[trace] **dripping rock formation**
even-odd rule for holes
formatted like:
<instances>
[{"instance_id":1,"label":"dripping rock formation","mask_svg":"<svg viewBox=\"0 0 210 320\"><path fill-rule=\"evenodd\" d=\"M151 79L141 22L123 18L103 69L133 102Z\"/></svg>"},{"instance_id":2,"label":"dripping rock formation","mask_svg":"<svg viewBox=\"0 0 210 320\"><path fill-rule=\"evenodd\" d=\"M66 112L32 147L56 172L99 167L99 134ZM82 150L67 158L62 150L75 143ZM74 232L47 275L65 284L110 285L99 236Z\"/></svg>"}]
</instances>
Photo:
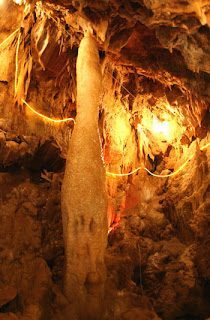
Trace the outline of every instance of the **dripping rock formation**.
<instances>
[{"instance_id":1,"label":"dripping rock formation","mask_svg":"<svg viewBox=\"0 0 210 320\"><path fill-rule=\"evenodd\" d=\"M91 320L95 319L106 320L206 320L210 317L209 298L209 246L210 178L210 120L209 113L210 91L210 5L208 0L120 0L57 0L38 1L32 0L0 0L0 320Z\"/></svg>"}]
</instances>

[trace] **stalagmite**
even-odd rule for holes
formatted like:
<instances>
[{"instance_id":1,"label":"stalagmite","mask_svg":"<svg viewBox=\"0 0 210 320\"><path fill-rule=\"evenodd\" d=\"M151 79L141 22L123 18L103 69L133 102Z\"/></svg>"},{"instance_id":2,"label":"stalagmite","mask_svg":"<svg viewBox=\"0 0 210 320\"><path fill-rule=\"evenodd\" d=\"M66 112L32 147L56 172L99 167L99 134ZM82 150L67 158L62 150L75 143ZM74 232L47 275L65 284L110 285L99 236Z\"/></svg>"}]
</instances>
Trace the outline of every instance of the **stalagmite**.
<instances>
[{"instance_id":1,"label":"stalagmite","mask_svg":"<svg viewBox=\"0 0 210 320\"><path fill-rule=\"evenodd\" d=\"M98 108L101 89L101 81L102 77L97 44L90 32L87 32L80 44L77 61L77 113L76 124L70 141L66 168L62 190L62 213L66 260L65 283L64 285L66 297L71 301L77 312L79 319L101 319L102 306L103 302L104 283L106 276L106 271L104 263L104 257L107 241L107 207L105 189L105 171L101 157L101 151L98 130Z\"/></svg>"}]
</instances>

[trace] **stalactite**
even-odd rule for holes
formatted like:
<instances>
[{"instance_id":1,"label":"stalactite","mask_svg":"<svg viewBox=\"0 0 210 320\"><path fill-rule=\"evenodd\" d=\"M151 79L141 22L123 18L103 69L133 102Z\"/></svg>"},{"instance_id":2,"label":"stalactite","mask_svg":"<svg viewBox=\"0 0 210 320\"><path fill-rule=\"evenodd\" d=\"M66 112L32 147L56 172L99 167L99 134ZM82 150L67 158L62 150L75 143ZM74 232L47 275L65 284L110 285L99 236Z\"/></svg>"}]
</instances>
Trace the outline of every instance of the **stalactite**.
<instances>
[{"instance_id":1,"label":"stalactite","mask_svg":"<svg viewBox=\"0 0 210 320\"><path fill-rule=\"evenodd\" d=\"M88 32L81 42L79 49L77 63L77 113L76 124L69 145L65 175L62 190L62 214L66 261L65 282L65 292L66 296L73 304L80 319L101 319L104 284L106 276L106 271L104 263L104 256L107 240L107 206L105 190L105 171L101 157L101 151L98 133L98 109L101 87L102 78L97 45L92 35Z\"/></svg>"}]
</instances>

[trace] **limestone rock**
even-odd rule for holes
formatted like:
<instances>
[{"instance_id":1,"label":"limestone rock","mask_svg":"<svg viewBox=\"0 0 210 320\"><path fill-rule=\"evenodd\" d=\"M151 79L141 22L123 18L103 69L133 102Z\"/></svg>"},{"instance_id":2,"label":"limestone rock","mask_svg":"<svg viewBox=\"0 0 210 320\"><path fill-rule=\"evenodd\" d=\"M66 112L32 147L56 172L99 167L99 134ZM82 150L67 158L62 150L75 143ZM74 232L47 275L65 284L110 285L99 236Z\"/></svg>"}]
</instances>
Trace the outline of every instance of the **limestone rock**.
<instances>
[{"instance_id":1,"label":"limestone rock","mask_svg":"<svg viewBox=\"0 0 210 320\"><path fill-rule=\"evenodd\" d=\"M32 169L37 171L42 169L46 169L49 171L58 172L62 171L65 163L65 159L61 156L61 151L58 145L55 140L51 138L51 139L47 140L43 140L38 146L33 155L33 157L31 161L30 166Z\"/></svg>"},{"instance_id":2,"label":"limestone rock","mask_svg":"<svg viewBox=\"0 0 210 320\"><path fill-rule=\"evenodd\" d=\"M1 118L0 119L0 129L4 131L5 133L8 129L8 126L5 119Z\"/></svg>"},{"instance_id":3,"label":"limestone rock","mask_svg":"<svg viewBox=\"0 0 210 320\"><path fill-rule=\"evenodd\" d=\"M5 145L4 150L3 165L5 167L7 167L17 163L19 156L19 152L18 154L19 145L14 141L7 141Z\"/></svg>"},{"instance_id":4,"label":"limestone rock","mask_svg":"<svg viewBox=\"0 0 210 320\"><path fill-rule=\"evenodd\" d=\"M8 285L4 286L1 285L0 288L0 307L1 307L9 302L15 298L17 294L17 292L16 288L13 287Z\"/></svg>"},{"instance_id":5,"label":"limestone rock","mask_svg":"<svg viewBox=\"0 0 210 320\"><path fill-rule=\"evenodd\" d=\"M121 319L126 320L134 320L138 319L145 320L149 320L151 319L156 320L160 319L154 312L147 310L139 308L135 308L128 311L123 314Z\"/></svg>"},{"instance_id":6,"label":"limestone rock","mask_svg":"<svg viewBox=\"0 0 210 320\"><path fill-rule=\"evenodd\" d=\"M4 133L0 131L0 151L2 154L4 147L4 146L6 142L6 138Z\"/></svg>"},{"instance_id":7,"label":"limestone rock","mask_svg":"<svg viewBox=\"0 0 210 320\"><path fill-rule=\"evenodd\" d=\"M141 166L145 166L153 173L161 174L175 172L190 156L196 154L177 175L164 179L151 176L142 169L127 177L107 176L107 190L109 202L108 221L119 227L110 233L106 252L107 288L108 310L104 317L109 320L156 318L146 299L150 299L155 310L164 320L181 319L206 319L209 315L207 292L210 276L208 266L209 237L207 228L210 210L209 195L209 165L210 147L200 152L196 144L203 146L210 142L208 105L210 100L209 38L210 12L208 0L165 1L155 0L121 0L87 1L48 0L43 2L27 1L27 6L20 6L13 1L3 1L0 10L0 43L20 25L21 31L18 65L19 98L24 97L34 110L51 118L62 119L79 115L76 87L76 60L79 45L86 29L91 28L98 45L103 74L103 87L99 105L99 127L107 170L118 173L127 173ZM64 272L64 248L60 201L60 191L68 146L68 142L74 131L72 122L52 123L30 111L28 107L14 103L14 87L15 55L18 32L0 48L0 260L1 287L17 288L19 299L3 292L0 319L51 319L56 320L77 319L71 305L59 290ZM168 121L174 134L154 133L153 117ZM98 279L95 274L88 274L85 289L94 293ZM81 197L81 204L93 178L90 171L90 177L85 180L87 186ZM88 106L85 98L84 120L88 118ZM88 151L95 138L84 146ZM83 88L92 83L85 78ZM78 239L83 241L84 231ZM88 172L87 157L84 161ZM79 255L78 262L84 264ZM93 198L98 200L96 191ZM87 137L83 131L81 138ZM82 179L85 173L81 170Z\"/></svg>"},{"instance_id":8,"label":"limestone rock","mask_svg":"<svg viewBox=\"0 0 210 320\"><path fill-rule=\"evenodd\" d=\"M0 313L0 320L19 320L21 319L17 317L14 313L10 312L8 313Z\"/></svg>"}]
</instances>

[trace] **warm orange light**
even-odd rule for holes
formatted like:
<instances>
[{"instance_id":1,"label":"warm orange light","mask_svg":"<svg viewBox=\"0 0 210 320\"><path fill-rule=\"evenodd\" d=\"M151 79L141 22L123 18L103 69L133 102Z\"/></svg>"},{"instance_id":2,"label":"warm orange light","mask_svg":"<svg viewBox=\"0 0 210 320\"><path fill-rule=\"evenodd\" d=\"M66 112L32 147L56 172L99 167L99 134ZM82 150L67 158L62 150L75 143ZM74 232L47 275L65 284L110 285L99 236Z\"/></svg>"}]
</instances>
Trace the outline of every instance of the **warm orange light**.
<instances>
[{"instance_id":1,"label":"warm orange light","mask_svg":"<svg viewBox=\"0 0 210 320\"><path fill-rule=\"evenodd\" d=\"M161 175L155 174L150 171L145 167L141 167L141 166L131 172L122 174L114 173L107 171L106 172L107 175L118 176L128 176L133 174L142 169L146 170L148 173L156 177L160 177L162 178L169 177L175 175L183 169L192 158L195 155L191 155L180 168L170 174L165 175ZM166 136L169 136L170 129L169 124L167 121L160 122L156 116L154 116L153 119L153 131L157 133L158 132L162 133ZM119 117L115 120L115 129L118 133L121 141L125 141L125 140L129 133L125 122L124 124ZM56 123L71 121L75 122L76 121L72 118L58 119L53 119L42 114L38 112L34 109L23 99L21 99L21 103L22 102L34 113L38 116L48 121ZM16 51L16 59L15 82L15 92L17 92L17 88L18 66L18 56L20 43L21 33L19 33L17 46ZM16 33L19 29L17 29L6 39L0 44L0 47ZM203 150L209 147L210 143L209 143L204 146L199 149ZM138 128L139 132L140 131L142 127L139 123Z\"/></svg>"},{"instance_id":2,"label":"warm orange light","mask_svg":"<svg viewBox=\"0 0 210 320\"><path fill-rule=\"evenodd\" d=\"M116 139L114 139L114 145L115 149L119 150L119 152L123 152L124 146L125 143L130 135L130 127L129 118L122 112L118 114L112 119L111 126L111 131L113 135Z\"/></svg>"},{"instance_id":3,"label":"warm orange light","mask_svg":"<svg viewBox=\"0 0 210 320\"><path fill-rule=\"evenodd\" d=\"M210 146L210 143L207 144L200 148L201 151L205 149L208 149L206 148Z\"/></svg>"},{"instance_id":4,"label":"warm orange light","mask_svg":"<svg viewBox=\"0 0 210 320\"><path fill-rule=\"evenodd\" d=\"M50 122L59 123L63 122L72 121L75 123L75 120L73 118L57 119L53 119L42 114L38 112L34 109L22 98L21 101L23 103L35 114L43 119L44 119ZM18 60L19 50L21 35L21 33L19 33L17 45L16 52L16 56L15 60L16 64L15 75L15 93L17 93L18 72Z\"/></svg>"},{"instance_id":5,"label":"warm orange light","mask_svg":"<svg viewBox=\"0 0 210 320\"><path fill-rule=\"evenodd\" d=\"M161 122L158 118L152 117L150 116L146 110L142 110L142 117L141 124L139 124L137 128L139 132L141 135L147 131L148 131L152 134L154 139L158 138L160 143L164 140L168 142L173 142L174 139L178 139L181 138L184 130L185 129L181 126L180 126L175 117L172 118L171 116L165 113L166 114L161 114L161 118L165 120Z\"/></svg>"},{"instance_id":6,"label":"warm orange light","mask_svg":"<svg viewBox=\"0 0 210 320\"><path fill-rule=\"evenodd\" d=\"M187 164L193 157L196 154L193 154L185 161L183 165L179 167L176 171L166 175L160 175L152 173L152 172L145 167L139 167L131 172L130 173L118 174L112 173L107 171L106 174L116 176L127 176L133 174L141 169L142 169L146 170L149 174L153 176L162 178L169 177L175 175L180 172L180 171L184 169L184 168ZM210 145L210 143L209 143L204 146L200 148L201 151L208 148Z\"/></svg>"},{"instance_id":7,"label":"warm orange light","mask_svg":"<svg viewBox=\"0 0 210 320\"><path fill-rule=\"evenodd\" d=\"M9 36L0 44L0 48L2 46L13 37L13 35L17 33L19 30L19 28L17 29ZM2 0L0 0L0 1L1 1ZM0 2L0 4L1 4L1 3Z\"/></svg>"},{"instance_id":8,"label":"warm orange light","mask_svg":"<svg viewBox=\"0 0 210 320\"><path fill-rule=\"evenodd\" d=\"M18 40L16 50L15 65L15 94L17 93L17 89L18 75L18 58L20 43L21 33L19 33L18 38Z\"/></svg>"},{"instance_id":9,"label":"warm orange light","mask_svg":"<svg viewBox=\"0 0 210 320\"><path fill-rule=\"evenodd\" d=\"M108 228L108 235L113 231L115 231L119 225L119 221L121 220L121 216L119 215L117 216L116 216L113 222Z\"/></svg>"},{"instance_id":10,"label":"warm orange light","mask_svg":"<svg viewBox=\"0 0 210 320\"><path fill-rule=\"evenodd\" d=\"M12 0L17 4L22 5L24 3L25 5L25 0Z\"/></svg>"},{"instance_id":11,"label":"warm orange light","mask_svg":"<svg viewBox=\"0 0 210 320\"><path fill-rule=\"evenodd\" d=\"M107 175L118 176L128 176L133 174L141 169L145 169L141 166L136 169L128 173L118 174L119 173L114 173L107 171L106 172Z\"/></svg>"},{"instance_id":12,"label":"warm orange light","mask_svg":"<svg viewBox=\"0 0 210 320\"><path fill-rule=\"evenodd\" d=\"M170 129L169 122L165 121L161 122L157 119L155 118L153 118L153 131L156 133L163 133L165 137L169 137Z\"/></svg>"},{"instance_id":13,"label":"warm orange light","mask_svg":"<svg viewBox=\"0 0 210 320\"><path fill-rule=\"evenodd\" d=\"M44 119L51 122L58 123L70 121L73 121L75 124L75 120L73 118L57 119L53 119L42 114L38 112L34 109L23 99L20 100L35 114L43 119Z\"/></svg>"},{"instance_id":14,"label":"warm orange light","mask_svg":"<svg viewBox=\"0 0 210 320\"><path fill-rule=\"evenodd\" d=\"M155 174L151 172L146 168L144 168L147 172L156 177L160 177L162 178L169 177L175 175L180 172L180 171L184 169L184 168L187 164L193 157L196 154L191 155L186 161L185 161L183 165L179 167L176 171L171 173L172 174L162 175ZM201 151L208 148L210 145L210 143L209 143L204 146L200 148Z\"/></svg>"}]
</instances>

